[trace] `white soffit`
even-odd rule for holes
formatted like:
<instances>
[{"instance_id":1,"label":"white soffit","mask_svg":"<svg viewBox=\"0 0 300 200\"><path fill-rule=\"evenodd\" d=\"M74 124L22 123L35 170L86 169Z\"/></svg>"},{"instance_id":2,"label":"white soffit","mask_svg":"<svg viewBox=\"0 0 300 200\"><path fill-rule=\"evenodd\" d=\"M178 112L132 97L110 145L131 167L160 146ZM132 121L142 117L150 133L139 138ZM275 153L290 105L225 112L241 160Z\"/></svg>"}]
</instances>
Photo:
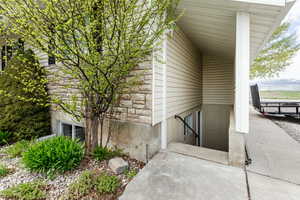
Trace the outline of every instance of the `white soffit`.
<instances>
[{"instance_id":1,"label":"white soffit","mask_svg":"<svg viewBox=\"0 0 300 200\"><path fill-rule=\"evenodd\" d=\"M257 53L262 46L287 13L293 3L290 3L285 6L278 6L261 4L261 2L267 0L261 0L259 4L257 3L249 3L251 0L245 1L243 0L182 0L178 7L179 12L184 12L178 23L183 30L204 54L211 54L234 59L235 51L235 35L236 13L239 11L249 12L251 17L250 30L251 60L255 57ZM253 0L251 1L254 2L259 0Z\"/></svg>"}]
</instances>

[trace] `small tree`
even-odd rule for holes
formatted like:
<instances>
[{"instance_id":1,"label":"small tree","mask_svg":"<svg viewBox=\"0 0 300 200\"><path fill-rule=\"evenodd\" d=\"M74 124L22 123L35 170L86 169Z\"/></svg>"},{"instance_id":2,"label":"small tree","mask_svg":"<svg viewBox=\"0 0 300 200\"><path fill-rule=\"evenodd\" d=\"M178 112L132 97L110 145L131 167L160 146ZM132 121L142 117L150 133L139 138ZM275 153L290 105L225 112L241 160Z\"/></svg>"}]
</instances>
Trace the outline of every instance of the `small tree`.
<instances>
[{"instance_id":1,"label":"small tree","mask_svg":"<svg viewBox=\"0 0 300 200\"><path fill-rule=\"evenodd\" d=\"M258 56L254 61L251 68L251 78L270 78L276 76L280 72L284 70L285 68L291 64L291 59L295 56L298 51L300 47L295 34L289 34L288 32L290 25L289 23L284 23L276 29L270 39L263 48L260 52Z\"/></svg>"},{"instance_id":2,"label":"small tree","mask_svg":"<svg viewBox=\"0 0 300 200\"><path fill-rule=\"evenodd\" d=\"M46 75L43 67L41 67L34 54L31 50L18 50L14 56L9 62L9 66L5 68L5 70L0 73L0 131L10 132L12 136L8 142L11 142L23 139L30 139L43 136L50 134L50 117L47 87L45 80ZM27 87L29 83L31 87ZM33 88L30 91L29 88Z\"/></svg>"},{"instance_id":3,"label":"small tree","mask_svg":"<svg viewBox=\"0 0 300 200\"><path fill-rule=\"evenodd\" d=\"M8 24L2 23L2 34L15 34L23 38L31 46L50 55L55 56L61 71L68 77L77 82L67 87L75 87L81 94L70 94L69 101L64 101L58 96L51 101L65 112L71 115L78 120L85 119L86 125L86 146L89 153L97 144L98 139L102 147L103 133L102 128L104 119L108 113L113 113L113 109L122 93L137 84L136 78L126 79L130 73L139 63L147 61L152 53L157 49L157 42L161 40L166 30L173 28L175 23L175 9L179 0L52 0L7 0L0 3L2 15L6 16Z\"/></svg>"}]
</instances>

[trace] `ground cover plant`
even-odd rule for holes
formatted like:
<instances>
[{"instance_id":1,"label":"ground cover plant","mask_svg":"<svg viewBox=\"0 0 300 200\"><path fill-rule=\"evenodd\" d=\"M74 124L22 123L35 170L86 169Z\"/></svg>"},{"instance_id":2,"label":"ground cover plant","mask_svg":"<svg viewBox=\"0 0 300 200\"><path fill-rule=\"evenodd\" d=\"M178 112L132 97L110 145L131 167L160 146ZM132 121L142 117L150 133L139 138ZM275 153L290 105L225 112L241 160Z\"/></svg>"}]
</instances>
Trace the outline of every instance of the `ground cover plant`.
<instances>
[{"instance_id":1,"label":"ground cover plant","mask_svg":"<svg viewBox=\"0 0 300 200\"><path fill-rule=\"evenodd\" d=\"M137 175L138 171L135 169L130 169L132 170L127 170L125 173L125 174L127 177L127 178L131 179Z\"/></svg>"},{"instance_id":2,"label":"ground cover plant","mask_svg":"<svg viewBox=\"0 0 300 200\"><path fill-rule=\"evenodd\" d=\"M90 193L94 186L94 178L95 174L91 171L87 170L88 171L84 171L76 181L69 186L68 193L68 194L63 198L72 200L73 199L80 199Z\"/></svg>"},{"instance_id":3,"label":"ground cover plant","mask_svg":"<svg viewBox=\"0 0 300 200\"><path fill-rule=\"evenodd\" d=\"M0 178L3 177L4 177L11 173L12 171L13 170L9 168L2 164L0 164Z\"/></svg>"},{"instance_id":4,"label":"ground cover plant","mask_svg":"<svg viewBox=\"0 0 300 200\"><path fill-rule=\"evenodd\" d=\"M63 136L54 137L43 141L34 143L36 144L31 145L29 149L23 155L23 162L28 169L35 172L45 173L50 175L57 172L63 172L74 169L78 166L82 160L84 156L84 145L77 140L73 140L70 138Z\"/></svg>"},{"instance_id":5,"label":"ground cover plant","mask_svg":"<svg viewBox=\"0 0 300 200\"><path fill-rule=\"evenodd\" d=\"M105 147L96 147L93 152L92 154L93 158L99 161L108 160L114 157L119 157L123 155L122 150L118 149L116 149Z\"/></svg>"},{"instance_id":6,"label":"ground cover plant","mask_svg":"<svg viewBox=\"0 0 300 200\"><path fill-rule=\"evenodd\" d=\"M8 199L27 200L38 200L45 199L46 197L46 186L43 182L37 181L32 182L19 184L10 188L0 191L0 196L5 198Z\"/></svg>"},{"instance_id":7,"label":"ground cover plant","mask_svg":"<svg viewBox=\"0 0 300 200\"><path fill-rule=\"evenodd\" d=\"M83 198L92 193L96 196L111 195L113 195L120 188L121 184L121 182L117 176L108 174L109 173L103 172L99 174L98 174L94 171L86 171L81 174L81 175L75 182L70 185L67 193L64 197L64 199L70 199L72 200L79 199Z\"/></svg>"},{"instance_id":8,"label":"ground cover plant","mask_svg":"<svg viewBox=\"0 0 300 200\"><path fill-rule=\"evenodd\" d=\"M34 142L32 141L22 140L17 142L12 145L11 145L4 150L4 153L8 155L9 157L13 158L17 157L21 157L22 156L24 152L26 152L29 148Z\"/></svg>"},{"instance_id":9,"label":"ground cover plant","mask_svg":"<svg viewBox=\"0 0 300 200\"><path fill-rule=\"evenodd\" d=\"M120 181L117 176L106 174L108 173L101 173L96 179L95 187L97 192L99 192L101 194L106 194L113 193L121 186Z\"/></svg>"}]
</instances>

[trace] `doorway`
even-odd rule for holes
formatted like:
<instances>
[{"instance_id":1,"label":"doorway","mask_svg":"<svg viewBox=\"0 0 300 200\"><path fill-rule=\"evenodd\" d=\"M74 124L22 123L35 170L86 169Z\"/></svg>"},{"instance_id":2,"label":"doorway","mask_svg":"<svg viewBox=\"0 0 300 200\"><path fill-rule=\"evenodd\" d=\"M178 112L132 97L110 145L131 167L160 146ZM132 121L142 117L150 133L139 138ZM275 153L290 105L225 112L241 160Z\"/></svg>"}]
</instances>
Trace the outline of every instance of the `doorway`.
<instances>
[{"instance_id":1,"label":"doorway","mask_svg":"<svg viewBox=\"0 0 300 200\"><path fill-rule=\"evenodd\" d=\"M199 136L196 142L197 147L198 146L202 146L203 145L202 142L203 144L202 137L202 112L200 111L198 111L194 114L196 115L195 117L196 131Z\"/></svg>"}]
</instances>

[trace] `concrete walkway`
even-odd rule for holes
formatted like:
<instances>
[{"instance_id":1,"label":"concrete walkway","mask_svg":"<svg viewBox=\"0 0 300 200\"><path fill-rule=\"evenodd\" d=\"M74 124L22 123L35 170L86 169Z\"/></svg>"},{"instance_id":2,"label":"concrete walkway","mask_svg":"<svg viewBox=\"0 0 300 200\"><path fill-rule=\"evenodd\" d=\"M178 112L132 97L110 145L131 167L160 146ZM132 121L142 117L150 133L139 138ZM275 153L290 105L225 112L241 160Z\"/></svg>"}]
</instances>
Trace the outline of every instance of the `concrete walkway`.
<instances>
[{"instance_id":1,"label":"concrete walkway","mask_svg":"<svg viewBox=\"0 0 300 200\"><path fill-rule=\"evenodd\" d=\"M120 198L120 200L247 200L248 198L244 171L241 169L232 167L179 154L171 152L161 152L155 156L127 187L124 193Z\"/></svg>"},{"instance_id":2,"label":"concrete walkway","mask_svg":"<svg viewBox=\"0 0 300 200\"><path fill-rule=\"evenodd\" d=\"M268 119L256 111L252 111L250 114L250 133L246 137L246 142L249 155L252 160L252 164L247 168L248 171L278 179L300 185L300 144L288 135L285 131Z\"/></svg>"}]
</instances>

